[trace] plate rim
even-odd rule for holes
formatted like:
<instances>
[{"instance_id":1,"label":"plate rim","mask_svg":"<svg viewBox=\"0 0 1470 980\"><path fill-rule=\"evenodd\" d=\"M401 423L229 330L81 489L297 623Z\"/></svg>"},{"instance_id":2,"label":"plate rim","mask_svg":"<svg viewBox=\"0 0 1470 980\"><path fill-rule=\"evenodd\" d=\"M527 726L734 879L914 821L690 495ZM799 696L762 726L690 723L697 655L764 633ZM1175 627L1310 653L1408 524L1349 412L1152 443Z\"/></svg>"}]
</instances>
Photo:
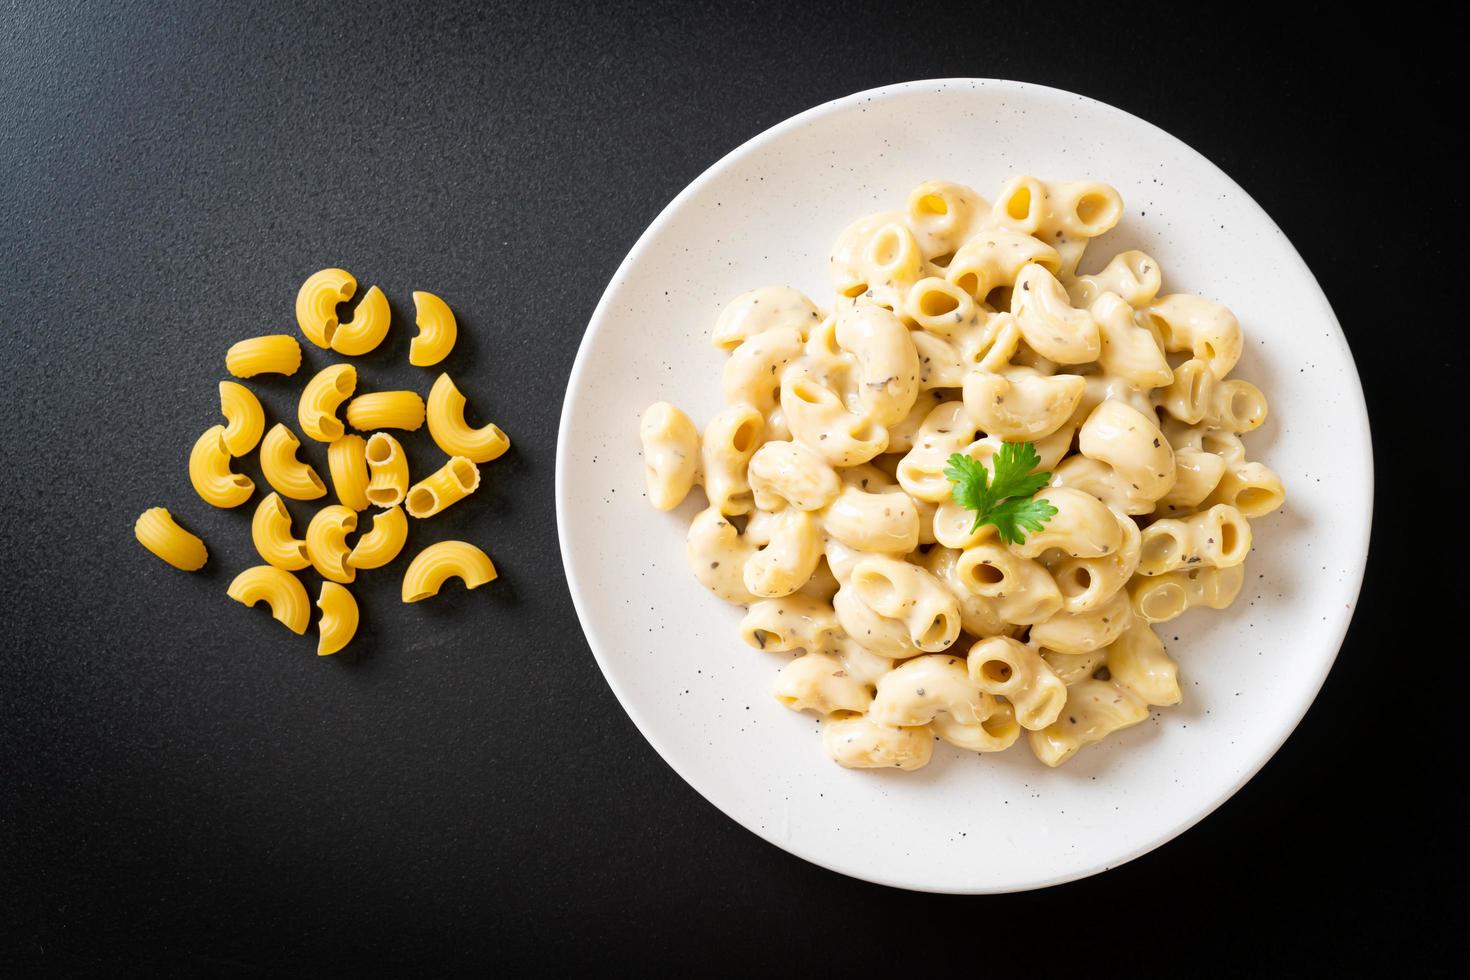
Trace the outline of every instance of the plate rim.
<instances>
[{"instance_id":1,"label":"plate rim","mask_svg":"<svg viewBox=\"0 0 1470 980\"><path fill-rule=\"evenodd\" d=\"M604 679L633 724L666 765L729 820L768 843L800 859L845 876L893 888L940 894L1002 894L1041 889L1089 877L1124 865L1172 841L1216 811L1268 764L1298 727L1318 696L1340 652L1357 609L1370 552L1375 495L1375 475L1371 428L1361 378L1347 338L1324 290L1294 244L1259 203L1224 170L1184 141L1151 122L1101 100L1055 87L1010 79L953 77L911 80L871 88L817 104L758 133L721 156L671 199L639 236L610 279L584 329L568 379L557 430L554 491L558 544L566 584L585 640ZM1063 874L979 887L948 887L901 881L838 866L733 815L710 796L684 768L676 764L609 669L607 656L588 627L588 615L573 572L566 517L567 507L568 429L589 363L590 340L599 331L626 272L634 266L683 203L741 157L818 118L858 104L913 91L938 92L950 87L980 85L1033 96L1070 98L1152 130L1216 172L1281 240L1300 274L1304 275L1352 370L1351 384L1345 386L1355 409L1352 414L1366 473L1365 506L1357 527L1362 544L1352 577L1348 607L1326 631L1332 638L1330 652L1293 717L1255 762L1221 793L1187 819L1122 856L1097 861Z\"/></svg>"}]
</instances>

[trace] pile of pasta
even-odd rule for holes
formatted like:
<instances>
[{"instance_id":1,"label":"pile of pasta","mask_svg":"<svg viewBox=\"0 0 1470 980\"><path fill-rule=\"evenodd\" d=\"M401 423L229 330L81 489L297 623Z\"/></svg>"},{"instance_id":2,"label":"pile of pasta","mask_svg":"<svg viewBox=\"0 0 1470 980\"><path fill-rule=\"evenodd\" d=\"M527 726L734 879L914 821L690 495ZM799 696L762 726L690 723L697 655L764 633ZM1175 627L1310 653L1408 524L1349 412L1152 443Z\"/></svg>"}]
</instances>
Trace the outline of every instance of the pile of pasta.
<instances>
[{"instance_id":1,"label":"pile of pasta","mask_svg":"<svg viewBox=\"0 0 1470 980\"><path fill-rule=\"evenodd\" d=\"M1007 181L994 204L956 182L927 182L912 191L903 210L864 216L842 231L829 260L837 300L826 310L792 287L757 289L729 303L714 326L713 344L730 353L722 374L726 407L699 432L686 414L664 401L648 408L640 423L649 501L667 511L701 485L709 503L688 528L687 556L695 576L717 597L746 607L739 634L752 648L801 654L779 671L773 694L788 707L821 715L825 749L841 766L916 769L929 763L936 739L979 753L1007 749L1024 735L1035 756L1049 766L1181 699L1175 664L1153 628L1193 607L1225 608L1239 593L1252 537L1248 521L1277 509L1285 499L1280 477L1246 455L1240 436L1266 419L1266 399L1254 384L1228 377L1242 353L1242 331L1229 309L1197 295L1162 294L1160 265L1142 251L1123 251L1096 274L1077 273L1085 245L1117 224L1124 208L1114 188L1097 182L1046 182L1025 175ZM1032 443L1050 483L1034 496L1057 509L1045 526L1010 544L952 497L946 461L957 452L987 465L1005 442Z\"/></svg>"},{"instance_id":2,"label":"pile of pasta","mask_svg":"<svg viewBox=\"0 0 1470 980\"><path fill-rule=\"evenodd\" d=\"M237 508L251 499L256 487L248 476L232 471L232 462L258 448L261 471L272 490L257 504L251 527L253 544L265 563L242 571L230 584L227 595L249 607L264 601L275 619L300 636L309 628L311 602L296 572L311 567L324 579L318 598L319 656L341 651L356 633L360 610L347 586L359 572L385 566L397 557L407 541L410 519L428 519L478 490L480 465L500 457L510 445L499 426L470 427L465 418L466 399L447 373L440 374L425 399L413 391L357 392L357 372L351 364L338 362L318 371L301 391L296 421L301 433L327 445L328 469L337 501L312 515L303 538L296 538L283 497L306 502L327 497L327 484L311 465L299 458L300 438L282 421L265 431L265 410L250 388L230 380L218 385L225 424L209 427L194 444L187 464L192 485L204 502L220 508ZM339 322L337 307L354 296L357 281L343 269L324 269L309 277L297 293L296 316L301 332L317 347L356 357L377 349L387 335L391 318L386 296L375 285L360 299L349 322ZM479 547L451 539L427 546L414 557L402 578L402 600L408 604L436 595L447 579L458 578L471 590L496 579L495 565ZM197 571L207 563L209 553L201 538L181 527L166 508L145 510L134 526L137 539L152 553L180 570ZM226 370L241 380L268 373L293 376L302 364L302 348L292 335L271 335L240 341L226 352ZM435 294L413 292L418 333L410 342L409 363L426 368L442 362L457 341L457 324L451 308ZM415 431L427 422L431 438L449 459L415 483L403 447L387 430ZM371 525L349 544L362 513L372 509Z\"/></svg>"}]
</instances>

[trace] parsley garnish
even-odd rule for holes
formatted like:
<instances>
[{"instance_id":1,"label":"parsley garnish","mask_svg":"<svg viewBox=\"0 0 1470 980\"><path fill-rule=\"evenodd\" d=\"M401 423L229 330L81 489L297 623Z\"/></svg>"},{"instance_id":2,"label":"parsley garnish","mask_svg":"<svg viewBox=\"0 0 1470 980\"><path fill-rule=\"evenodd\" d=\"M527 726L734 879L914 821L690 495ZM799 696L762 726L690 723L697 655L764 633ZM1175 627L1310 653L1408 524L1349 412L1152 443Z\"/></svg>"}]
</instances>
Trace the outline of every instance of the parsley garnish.
<instances>
[{"instance_id":1,"label":"parsley garnish","mask_svg":"<svg viewBox=\"0 0 1470 980\"><path fill-rule=\"evenodd\" d=\"M1002 541L1008 544L1024 543L1024 529L1037 533L1058 510L1043 498L1034 500L1029 499L1051 479L1051 472L1031 473L1041 460L1031 442L1018 443L1003 443L992 459L994 479L981 462L961 453L952 454L948 459L944 474L952 484L951 497L959 506L977 512L971 533L986 524L995 525Z\"/></svg>"}]
</instances>

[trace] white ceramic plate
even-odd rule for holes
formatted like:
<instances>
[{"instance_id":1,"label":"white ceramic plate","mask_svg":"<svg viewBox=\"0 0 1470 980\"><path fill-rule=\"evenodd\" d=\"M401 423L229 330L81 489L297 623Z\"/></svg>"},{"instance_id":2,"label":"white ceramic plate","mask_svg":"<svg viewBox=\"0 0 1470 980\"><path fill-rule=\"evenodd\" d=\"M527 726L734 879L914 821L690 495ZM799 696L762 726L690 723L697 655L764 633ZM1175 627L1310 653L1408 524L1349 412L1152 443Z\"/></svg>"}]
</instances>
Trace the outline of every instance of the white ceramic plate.
<instances>
[{"instance_id":1,"label":"white ceramic plate","mask_svg":"<svg viewBox=\"0 0 1470 980\"><path fill-rule=\"evenodd\" d=\"M1264 764L1297 724L1317 693L1344 637L1362 579L1371 517L1371 450L1360 384L1344 336L1311 273L1281 231L1241 188L1197 152L1147 122L1082 96L1019 82L963 79L916 82L857 94L799 114L733 151L686 188L650 226L624 261L595 311L572 371L561 421L556 474L560 543L570 589L588 641L611 687L648 741L683 778L730 817L775 845L833 870L879 883L942 892L997 892L1047 886L1111 868L1170 840L1220 805ZM917 772L844 770L825 757L814 718L782 708L768 692L784 656L753 652L735 634L741 610L716 600L693 579L683 558L686 524L704 503L699 490L675 513L657 513L645 501L637 422L644 407L660 399L680 404L701 426L720 406L719 378L725 355L710 345L709 331L724 302L753 287L788 283L829 304L826 255L840 228L860 214L901 207L909 190L927 177L960 181L992 198L1005 177L1022 172L1056 179L1097 178L1117 186L1127 207L1121 226L1091 246L1081 268L1092 272L1119 250L1141 247L1161 261L1167 291L1197 292L1231 306L1246 331L1247 348L1236 373L1259 384L1271 402L1270 420L1246 439L1249 451L1282 474L1290 496L1283 512L1257 522L1246 587L1231 610L1192 612L1162 629L1169 651L1180 663L1185 700L1049 771L1023 745L984 757L937 743L931 765Z\"/></svg>"}]
</instances>

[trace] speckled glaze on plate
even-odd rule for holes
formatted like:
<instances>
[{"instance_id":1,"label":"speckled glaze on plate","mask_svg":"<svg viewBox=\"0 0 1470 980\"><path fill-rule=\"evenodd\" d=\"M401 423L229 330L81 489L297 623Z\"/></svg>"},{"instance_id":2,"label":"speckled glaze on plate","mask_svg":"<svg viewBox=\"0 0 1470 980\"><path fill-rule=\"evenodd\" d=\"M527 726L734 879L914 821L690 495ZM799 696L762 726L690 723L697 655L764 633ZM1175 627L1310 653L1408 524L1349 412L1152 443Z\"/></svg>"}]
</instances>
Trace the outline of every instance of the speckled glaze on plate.
<instances>
[{"instance_id":1,"label":"speckled glaze on plate","mask_svg":"<svg viewBox=\"0 0 1470 980\"><path fill-rule=\"evenodd\" d=\"M586 331L569 383L560 427L556 480L560 545L571 593L590 645L611 687L648 741L697 791L746 828L795 855L848 875L904 888L965 894L1045 887L1106 870L1167 842L1219 806L1272 756L1312 703L1342 643L1361 584L1371 519L1371 447L1361 388L1346 341L1316 281L1286 237L1247 194L1206 159L1162 130L1114 108L1068 92L1010 81L954 79L915 82L852 95L800 114L737 148L687 187L646 230L611 281ZM1179 668L1185 700L1049 771L1021 743L1005 753L977 755L937 742L931 765L915 773L842 770L823 753L816 719L778 705L768 691L786 657L748 649L735 634L741 611L714 598L691 576L683 557L687 522L705 504L698 489L676 512L656 513L645 500L637 421L649 402L669 399L702 425L719 407L723 355L707 339L722 304L748 288L789 283L828 305L827 252L841 227L860 214L901 207L910 188L928 177L959 181L992 198L1004 178L1017 172L1058 179L1097 178L1118 187L1127 208L1120 226L1090 247L1081 269L1092 272L1118 251L1141 247L1161 261L1167 291L1195 292L1227 304L1238 315L1248 342L1235 374L1258 383L1270 399L1270 419L1246 439L1248 451L1281 473L1289 492L1285 510L1257 522L1245 588L1231 610L1189 612L1160 631Z\"/></svg>"}]
</instances>

